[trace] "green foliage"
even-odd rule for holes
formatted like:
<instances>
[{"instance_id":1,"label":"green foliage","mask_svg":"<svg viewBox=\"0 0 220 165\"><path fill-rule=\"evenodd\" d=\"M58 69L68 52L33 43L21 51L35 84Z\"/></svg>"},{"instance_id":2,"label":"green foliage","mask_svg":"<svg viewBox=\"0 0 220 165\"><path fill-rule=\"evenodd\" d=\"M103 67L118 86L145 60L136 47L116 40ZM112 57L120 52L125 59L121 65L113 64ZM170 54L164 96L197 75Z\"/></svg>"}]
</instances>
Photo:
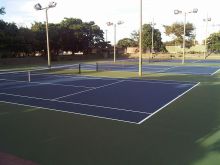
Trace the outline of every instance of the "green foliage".
<instances>
[{"instance_id":1,"label":"green foliage","mask_svg":"<svg viewBox=\"0 0 220 165\"><path fill-rule=\"evenodd\" d=\"M184 29L184 24L182 23L177 23L177 22L169 26L168 25L164 25L165 30L165 34L168 36L170 36L174 39L172 41L167 43L167 45L182 45L183 41ZM187 23L186 26L185 36L186 38L186 47L190 47L193 45L193 41L195 38L195 34L194 36L193 32L195 28L192 23Z\"/></svg>"},{"instance_id":2,"label":"green foliage","mask_svg":"<svg viewBox=\"0 0 220 165\"><path fill-rule=\"evenodd\" d=\"M153 27L149 24L144 24L143 27L142 38L143 36L142 41L144 51L145 50L151 50L152 42L152 30L153 30L153 34L154 42L153 44L155 52L156 51L162 51L164 49L163 46L161 35L160 31L158 29L152 29Z\"/></svg>"},{"instance_id":3,"label":"green foliage","mask_svg":"<svg viewBox=\"0 0 220 165\"><path fill-rule=\"evenodd\" d=\"M117 45L120 47L125 48L130 47L134 47L138 46L138 42L132 39L128 38L124 38L124 39L119 40Z\"/></svg>"},{"instance_id":4,"label":"green foliage","mask_svg":"<svg viewBox=\"0 0 220 165\"><path fill-rule=\"evenodd\" d=\"M5 51L10 50L12 52L16 51L17 47L15 46L17 42L18 38L17 39L18 34L18 30L17 26L13 23L7 23L2 20L0 20L0 46L1 50Z\"/></svg>"},{"instance_id":5,"label":"green foliage","mask_svg":"<svg viewBox=\"0 0 220 165\"><path fill-rule=\"evenodd\" d=\"M6 14L5 9L6 8L2 7L0 9L0 15Z\"/></svg>"},{"instance_id":6,"label":"green foliage","mask_svg":"<svg viewBox=\"0 0 220 165\"><path fill-rule=\"evenodd\" d=\"M220 32L216 33L214 33L210 35L207 39L208 50L212 51L213 52L220 52Z\"/></svg>"},{"instance_id":7,"label":"green foliage","mask_svg":"<svg viewBox=\"0 0 220 165\"><path fill-rule=\"evenodd\" d=\"M19 28L17 37L17 41L15 46L17 47L17 52L21 52L25 54L26 55L27 55L31 54L34 50L33 44L34 46L36 42L36 41L34 33L29 29L27 28L26 28L23 27Z\"/></svg>"},{"instance_id":8,"label":"green foliage","mask_svg":"<svg viewBox=\"0 0 220 165\"><path fill-rule=\"evenodd\" d=\"M142 41L143 49L145 50L149 49L150 51L151 47L151 43L152 29L150 28L152 28L150 24L145 24L143 25L142 36Z\"/></svg>"},{"instance_id":9,"label":"green foliage","mask_svg":"<svg viewBox=\"0 0 220 165\"><path fill-rule=\"evenodd\" d=\"M149 50L151 51L152 41L152 29L153 27L149 24L144 24L142 28L143 28L142 31L142 41L143 49L144 51ZM153 29L154 37L153 35L154 41L153 45L154 47L154 51L161 51L165 52L166 50L165 46L164 46L162 41L161 32L157 29ZM136 42L138 46L139 38L139 33L137 31L133 31L131 34L131 36L132 40Z\"/></svg>"},{"instance_id":10,"label":"green foliage","mask_svg":"<svg viewBox=\"0 0 220 165\"><path fill-rule=\"evenodd\" d=\"M93 21L89 22L83 22L82 20L73 18L64 18L60 23L56 24L49 24L49 29L50 49L52 55L58 55L59 51L69 51L76 52L80 51L85 53L89 53L93 48L105 48L110 46L109 43L104 41L103 31ZM15 56L20 54L27 55L35 54L35 52L41 52L41 54L46 54L47 50L46 43L46 34L45 23L37 22L33 23L30 29L21 27L22 28L18 28L14 23L7 23L0 19L0 46L1 50L6 50L4 51L10 52Z\"/></svg>"},{"instance_id":11,"label":"green foliage","mask_svg":"<svg viewBox=\"0 0 220 165\"><path fill-rule=\"evenodd\" d=\"M60 24L60 30L62 34L60 37L60 42L62 42L62 50L70 50L74 52L75 51L82 51L87 52L91 51L92 48L104 48L108 46L109 46L104 40L104 33L100 28L100 27L96 25L93 21L83 23L82 20L78 19L70 18L64 18L64 19Z\"/></svg>"}]
</instances>

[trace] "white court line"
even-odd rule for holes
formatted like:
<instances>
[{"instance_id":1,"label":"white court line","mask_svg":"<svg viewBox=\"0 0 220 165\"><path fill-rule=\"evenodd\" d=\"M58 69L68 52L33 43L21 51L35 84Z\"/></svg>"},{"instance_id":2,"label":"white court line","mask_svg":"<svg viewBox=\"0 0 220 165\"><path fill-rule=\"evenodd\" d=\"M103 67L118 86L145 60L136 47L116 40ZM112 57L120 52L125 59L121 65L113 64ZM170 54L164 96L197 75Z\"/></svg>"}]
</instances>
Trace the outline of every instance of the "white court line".
<instances>
[{"instance_id":1,"label":"white court line","mask_svg":"<svg viewBox=\"0 0 220 165\"><path fill-rule=\"evenodd\" d=\"M121 77L122 78L113 78L105 77L101 77L97 79L108 80L123 80L125 82L135 82L140 83L138 82L142 83L163 84L183 84L183 85L191 84L194 82L186 81L181 81L167 80L163 80L151 79L147 80L141 79L129 79ZM68 85L58 84L54 83L54 85L68 86L73 87L81 87L93 89L95 89L98 87L90 87L82 86ZM1 80L20 82L28 82L26 81L20 81L14 80L0 79ZM31 82L29 83L33 83L46 84L53 85L53 83L45 83L35 82ZM93 80L92 78L87 78L89 79L85 78L87 79L77 79L72 81L84 80L88 80L92 79Z\"/></svg>"},{"instance_id":2,"label":"white court line","mask_svg":"<svg viewBox=\"0 0 220 165\"><path fill-rule=\"evenodd\" d=\"M107 109L115 110L119 111L123 111L135 113L146 114L150 114L152 113L138 111L126 109L120 108L116 108L112 107L102 106L90 104L86 104L74 102L70 102L57 100L51 99L40 98L27 96L13 94L5 93L0 93L2 95L6 95L18 97L31 99L35 99L39 100L48 101L61 103L65 103L75 105L87 106L92 107Z\"/></svg>"},{"instance_id":3,"label":"white court line","mask_svg":"<svg viewBox=\"0 0 220 165\"><path fill-rule=\"evenodd\" d=\"M186 71L188 72L185 71L181 72L183 71L178 71L168 72L164 72L158 71L156 72L151 72L154 73L163 73L176 74L187 75L191 74L189 75L211 75L208 73L202 73L196 72L192 72ZM170 67L169 69L171 69ZM178 67L179 67L179 66L178 65Z\"/></svg>"},{"instance_id":4,"label":"white court line","mask_svg":"<svg viewBox=\"0 0 220 165\"><path fill-rule=\"evenodd\" d=\"M159 72L165 72L171 69L179 67L180 66L175 66L171 67L158 71Z\"/></svg>"},{"instance_id":5,"label":"white court line","mask_svg":"<svg viewBox=\"0 0 220 165\"><path fill-rule=\"evenodd\" d=\"M58 77L59 79L52 80L55 81L66 81L69 80L67 81L74 81L89 80L95 80L100 78L96 77L92 77L75 75L61 75L45 74L30 74L32 75L31 77L38 75L46 75L46 77L40 77L39 80L35 81L38 82L42 81L47 80L48 77L54 77L54 78ZM59 78L65 78L65 79L61 79ZM33 79L32 77L31 79ZM66 79L67 79L67 80L64 80Z\"/></svg>"},{"instance_id":6,"label":"white court line","mask_svg":"<svg viewBox=\"0 0 220 165\"><path fill-rule=\"evenodd\" d=\"M180 72L182 71L178 72L180 71L168 72L167 71L174 68L182 67L187 68L187 66L175 66L165 69L153 72L156 73L154 72L158 73L165 72L170 73L185 74L200 75L210 75L210 74L206 73L202 73L192 72ZM204 68L204 66L190 66L188 67L197 68ZM207 68L210 68L208 65ZM217 68L215 67L210 67L213 68ZM202 60L197 60L200 61ZM212 75L214 74L211 74L211 76Z\"/></svg>"},{"instance_id":7,"label":"white court line","mask_svg":"<svg viewBox=\"0 0 220 165\"><path fill-rule=\"evenodd\" d=\"M100 108L109 109L113 110L122 111L130 112L144 114L153 114L151 113L138 111L132 110L121 108L109 107L97 105L88 104L73 102L61 101L57 101L59 102L71 104L81 105L86 106L88 106Z\"/></svg>"},{"instance_id":8,"label":"white court line","mask_svg":"<svg viewBox=\"0 0 220 165\"><path fill-rule=\"evenodd\" d=\"M4 101L0 101L0 102L5 103L7 103L17 105L29 107L36 108L44 109L52 111L61 112L71 114L81 115L82 116L93 117L101 119L107 119L109 120L123 122L133 124L137 124L139 123L128 121L122 120L111 118L104 117L92 115L85 114L74 112L65 111L54 109L42 107L28 105L15 103L13 102Z\"/></svg>"},{"instance_id":9,"label":"white court line","mask_svg":"<svg viewBox=\"0 0 220 165\"><path fill-rule=\"evenodd\" d=\"M139 79L130 77L130 78L123 77L111 78L106 76L102 76L100 77L99 78L99 79L108 80L121 80L133 82L143 82L148 83L150 81L158 81L155 83L159 83L161 82L167 84L169 84L168 82L170 82L170 84L187 84L191 84L195 82L188 81L184 81L170 80L166 80L150 79ZM94 77L92 76L87 76L90 77Z\"/></svg>"},{"instance_id":10,"label":"white court line","mask_svg":"<svg viewBox=\"0 0 220 165\"><path fill-rule=\"evenodd\" d=\"M55 85L62 86L66 87L64 86L69 87L79 87L92 89L96 87L93 87L82 86L74 85L70 85L55 83L45 83L35 82L31 82L34 83L45 85Z\"/></svg>"},{"instance_id":11,"label":"white court line","mask_svg":"<svg viewBox=\"0 0 220 165\"><path fill-rule=\"evenodd\" d=\"M179 98L181 97L191 90L196 87L200 84L200 82L198 83L183 93L178 96L174 99L162 107L160 108L156 111L144 119L137 124L141 124L148 119L160 111L164 108L166 107L175 101Z\"/></svg>"},{"instance_id":12,"label":"white court line","mask_svg":"<svg viewBox=\"0 0 220 165\"><path fill-rule=\"evenodd\" d=\"M32 73L35 71L40 71L42 69L37 70L30 70L31 79L32 77L33 76L41 76L43 77L38 78L42 80L47 78L50 77L68 78L75 79L75 80L79 80L79 78L84 79L91 79L91 78L84 76L80 76L72 74L64 74L62 75L50 73ZM27 75L27 80L28 78L28 71L29 73L28 69L27 71L23 71L9 72L4 72L6 73L2 72L2 74L0 71L0 77L1 75L5 75L8 76L5 74L17 74L16 77L23 77ZM22 73L22 75L17 75L21 73ZM95 78L93 79L97 79L99 78ZM49 70L48 67L47 69ZM5 80L7 80L6 78Z\"/></svg>"},{"instance_id":13,"label":"white court line","mask_svg":"<svg viewBox=\"0 0 220 165\"><path fill-rule=\"evenodd\" d=\"M155 80L149 80L145 81L145 80L140 81L136 80L138 81L132 80L125 80L125 82L130 82L145 83L160 84L185 84L183 85L191 84L195 84L192 82L178 82L172 81L174 82L169 82L158 80L153 81Z\"/></svg>"},{"instance_id":14,"label":"white court line","mask_svg":"<svg viewBox=\"0 0 220 165\"><path fill-rule=\"evenodd\" d=\"M62 75L50 73L34 73L32 72L34 71L30 72L31 77L35 76L39 76L37 75L42 76L44 75L44 77L40 77L39 79L44 79L50 77L54 77L69 78L75 78L75 75L73 74L64 74ZM48 77L45 77L46 76Z\"/></svg>"},{"instance_id":15,"label":"white court line","mask_svg":"<svg viewBox=\"0 0 220 165\"><path fill-rule=\"evenodd\" d=\"M190 63L197 63L203 60L197 60Z\"/></svg>"},{"instance_id":16,"label":"white court line","mask_svg":"<svg viewBox=\"0 0 220 165\"><path fill-rule=\"evenodd\" d=\"M25 82L29 84L33 84L44 85L54 85L55 87L55 85L59 86L63 86L66 87L64 86L69 87L80 87L92 89L96 87L79 86L77 85L78 86L74 85L69 85L54 83L46 83L36 82L32 82L22 81L14 80L0 79L1 80L12 82L18 82L22 83ZM24 87L26 86L23 86L20 88ZM3 89L7 89L9 88L5 88ZM28 85L27 87L29 87Z\"/></svg>"},{"instance_id":17,"label":"white court line","mask_svg":"<svg viewBox=\"0 0 220 165\"><path fill-rule=\"evenodd\" d=\"M15 69L0 69L0 72L4 72L2 73L6 72L19 71L21 70L16 70L16 67ZM17 68L17 69L21 69L22 68Z\"/></svg>"},{"instance_id":18,"label":"white court line","mask_svg":"<svg viewBox=\"0 0 220 165\"><path fill-rule=\"evenodd\" d=\"M100 77L100 79L107 80L124 80L126 82L134 82L149 83L168 84L195 84L195 82L187 81L182 81L170 80L166 80L150 79L144 79L130 78L122 77L114 78L110 78L105 76L101 76L103 77ZM91 77L93 76L88 76Z\"/></svg>"},{"instance_id":19,"label":"white court line","mask_svg":"<svg viewBox=\"0 0 220 165\"><path fill-rule=\"evenodd\" d=\"M218 70L211 74L211 76L215 75L216 74L220 71L220 69L218 69Z\"/></svg>"},{"instance_id":20,"label":"white court line","mask_svg":"<svg viewBox=\"0 0 220 165\"><path fill-rule=\"evenodd\" d=\"M170 67L171 66L163 65L144 65L143 68L152 69L166 69Z\"/></svg>"},{"instance_id":21,"label":"white court line","mask_svg":"<svg viewBox=\"0 0 220 165\"><path fill-rule=\"evenodd\" d=\"M124 82L124 80L120 80L122 81L119 81L105 85L101 86L91 89L86 90L71 94L60 97L55 98L52 100L56 100L67 97L72 96L83 93L87 92L101 88L102 88L116 84L123 82Z\"/></svg>"},{"instance_id":22,"label":"white court line","mask_svg":"<svg viewBox=\"0 0 220 165\"><path fill-rule=\"evenodd\" d=\"M118 78L111 78L105 77L101 77L97 79L108 80L118 80L122 81L123 80L125 82L135 82L146 83L150 83L167 84L191 84L194 82L182 81L165 80L162 80L151 79L147 80L139 79L134 79ZM58 85L63 86L78 87L82 87L92 89L96 89L97 87L78 86L72 85L67 85L55 83L49 83L33 82L29 82L30 83L43 84L48 85L46 84L51 85ZM27 82L27 81L10 80L4 79L0 79L1 80L11 81L16 82ZM93 80L92 78L87 78L89 79L85 78L87 79L76 79L72 81L75 81L88 80L92 79ZM96 78L93 79L96 80Z\"/></svg>"}]
</instances>

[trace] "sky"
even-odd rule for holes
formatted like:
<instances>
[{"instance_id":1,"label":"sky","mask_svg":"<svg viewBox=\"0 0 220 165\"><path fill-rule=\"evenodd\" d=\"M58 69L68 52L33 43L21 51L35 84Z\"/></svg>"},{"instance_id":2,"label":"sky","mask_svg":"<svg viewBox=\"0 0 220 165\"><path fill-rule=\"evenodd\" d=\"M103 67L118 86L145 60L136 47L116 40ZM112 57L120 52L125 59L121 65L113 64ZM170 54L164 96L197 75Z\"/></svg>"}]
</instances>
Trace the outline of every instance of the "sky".
<instances>
[{"instance_id":1,"label":"sky","mask_svg":"<svg viewBox=\"0 0 220 165\"><path fill-rule=\"evenodd\" d=\"M56 8L52 8L48 11L50 23L58 23L62 21L64 17L80 18L84 22L94 21L105 33L107 29L107 39L113 43L114 39L114 31L113 26L107 26L106 22L111 22L116 23L123 20L124 24L117 26L117 41L125 37L130 38L133 31L138 31L140 24L140 0L68 0L54 0L57 4ZM176 9L188 12L195 8L199 9L197 14L187 14L186 21L194 24L196 28L195 32L197 40L200 42L206 37L206 23L202 20L208 17L211 17L212 21L208 23L208 34L219 31L220 29L220 21L219 17L220 13L219 6L216 0L203 1L199 0L160 0L142 0L143 14L143 24L152 22L153 19L156 24L155 27L161 31L162 35L162 40L165 41L172 39L165 35L163 25L170 25L175 22L184 22L184 15L174 15L174 10ZM45 21L45 12L41 11L37 11L33 8L35 4L40 3L45 8L51 0L0 0L0 7L5 7L6 15L0 15L0 18L7 22L14 22L19 26L25 26L30 27L34 21L43 22Z\"/></svg>"}]
</instances>

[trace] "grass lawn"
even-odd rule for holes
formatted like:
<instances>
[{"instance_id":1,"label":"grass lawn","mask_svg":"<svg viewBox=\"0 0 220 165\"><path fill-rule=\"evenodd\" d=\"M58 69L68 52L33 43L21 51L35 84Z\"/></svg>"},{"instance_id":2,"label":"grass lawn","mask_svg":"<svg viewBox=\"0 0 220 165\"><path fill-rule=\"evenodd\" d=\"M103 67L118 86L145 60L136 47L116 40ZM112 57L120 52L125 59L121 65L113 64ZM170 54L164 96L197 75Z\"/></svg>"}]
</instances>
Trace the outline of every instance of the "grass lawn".
<instances>
[{"instance_id":1,"label":"grass lawn","mask_svg":"<svg viewBox=\"0 0 220 165\"><path fill-rule=\"evenodd\" d=\"M183 75L165 74L145 74L144 79L172 80L185 81L194 81L201 82L200 85L140 125L132 124L65 113L3 103L0 103L0 151L12 154L24 159L31 160L41 165L140 165L144 164L151 165L219 165L220 159L220 73L213 76ZM124 77L136 77L138 73L120 72L86 72L91 76Z\"/></svg>"}]
</instances>

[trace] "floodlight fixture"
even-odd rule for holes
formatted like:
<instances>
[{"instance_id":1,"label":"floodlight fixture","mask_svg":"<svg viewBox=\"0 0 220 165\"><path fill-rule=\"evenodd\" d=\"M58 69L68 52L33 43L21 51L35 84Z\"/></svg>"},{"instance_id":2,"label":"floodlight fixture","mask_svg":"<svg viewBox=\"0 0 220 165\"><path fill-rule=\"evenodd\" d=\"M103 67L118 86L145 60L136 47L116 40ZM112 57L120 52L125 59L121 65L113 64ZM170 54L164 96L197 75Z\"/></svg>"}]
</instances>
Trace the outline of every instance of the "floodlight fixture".
<instances>
[{"instance_id":1,"label":"floodlight fixture","mask_svg":"<svg viewBox=\"0 0 220 165\"><path fill-rule=\"evenodd\" d=\"M106 22L107 26L112 26L114 24L111 22L107 22L107 24Z\"/></svg>"},{"instance_id":2,"label":"floodlight fixture","mask_svg":"<svg viewBox=\"0 0 220 165\"><path fill-rule=\"evenodd\" d=\"M118 21L117 24L120 25L124 23L123 21Z\"/></svg>"},{"instance_id":3,"label":"floodlight fixture","mask_svg":"<svg viewBox=\"0 0 220 165\"><path fill-rule=\"evenodd\" d=\"M198 11L197 7L196 9L195 7L193 10L193 13L197 13Z\"/></svg>"},{"instance_id":4,"label":"floodlight fixture","mask_svg":"<svg viewBox=\"0 0 220 165\"><path fill-rule=\"evenodd\" d=\"M48 7L51 8L56 7L57 3L55 2L49 2L49 3Z\"/></svg>"},{"instance_id":5,"label":"floodlight fixture","mask_svg":"<svg viewBox=\"0 0 220 165\"><path fill-rule=\"evenodd\" d=\"M37 10L42 10L42 8L41 4L38 3L33 7Z\"/></svg>"},{"instance_id":6,"label":"floodlight fixture","mask_svg":"<svg viewBox=\"0 0 220 165\"><path fill-rule=\"evenodd\" d=\"M175 15L180 14L183 12L179 10L174 10L174 14L177 14Z\"/></svg>"}]
</instances>

